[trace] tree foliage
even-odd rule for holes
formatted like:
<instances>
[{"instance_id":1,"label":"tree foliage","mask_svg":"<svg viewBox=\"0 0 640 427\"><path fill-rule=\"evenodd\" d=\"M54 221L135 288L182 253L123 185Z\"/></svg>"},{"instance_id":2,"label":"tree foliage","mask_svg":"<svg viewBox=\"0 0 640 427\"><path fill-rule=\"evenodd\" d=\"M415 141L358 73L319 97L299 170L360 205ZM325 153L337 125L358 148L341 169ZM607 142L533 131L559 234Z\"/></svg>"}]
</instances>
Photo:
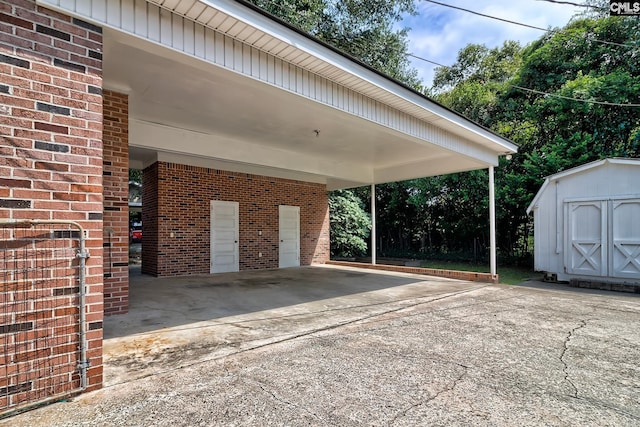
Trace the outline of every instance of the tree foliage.
<instances>
[{"instance_id":1,"label":"tree foliage","mask_svg":"<svg viewBox=\"0 0 640 427\"><path fill-rule=\"evenodd\" d=\"M330 193L329 197L330 223L331 230L330 239L331 255L341 257L351 257L360 256L366 253L368 245L366 240L369 236L371 228L371 217L364 211L362 201L349 190L338 190Z\"/></svg>"},{"instance_id":2,"label":"tree foliage","mask_svg":"<svg viewBox=\"0 0 640 427\"><path fill-rule=\"evenodd\" d=\"M510 161L502 160L496 176L497 190L499 247L504 253L517 254L531 249L528 244L532 223L525 211L546 176L591 161L608 157L636 157L640 155L639 136L640 108L623 105L640 103L640 25L637 20L617 17L598 17L600 9L592 9L589 17L580 17L561 29L550 32L523 49L506 43L501 49L490 50L479 46L471 45L461 51L457 63L449 70L441 69L436 75L434 90L439 101L485 126L511 139L519 145L519 153ZM464 174L462 180L477 184L475 191L482 192L486 185L471 174ZM469 209L467 219L479 224L487 214L477 216ZM506 64L499 67L501 57ZM442 192L446 193L449 187L443 187Z\"/></svg>"},{"instance_id":3,"label":"tree foliage","mask_svg":"<svg viewBox=\"0 0 640 427\"><path fill-rule=\"evenodd\" d=\"M256 5L302 30L339 49L378 70L413 87L420 88L421 83L417 76L417 71L411 66L407 56L408 44L408 29L397 27L403 15L415 13L414 0L287 0L280 2L274 2L270 0L250 0Z\"/></svg>"},{"instance_id":4,"label":"tree foliage","mask_svg":"<svg viewBox=\"0 0 640 427\"><path fill-rule=\"evenodd\" d=\"M493 50L481 45L470 45L461 50L454 66L437 70L431 92L436 100L517 143L520 151L510 160L501 159L496 175L498 250L504 256L520 257L531 253L532 218L526 215L526 209L546 176L592 161L608 157L640 157L640 108L623 105L640 103L640 21L629 18L603 16L597 8L588 15L578 17L563 28L552 31L524 48L511 41ZM390 204L381 203L379 228L386 228L380 248L382 254L470 254L480 246L486 250L488 243L488 178L485 170L420 179L378 187L381 194ZM405 199L409 204L396 203Z\"/></svg>"},{"instance_id":5,"label":"tree foliage","mask_svg":"<svg viewBox=\"0 0 640 427\"><path fill-rule=\"evenodd\" d=\"M142 184L142 170L136 169L129 169L129 181L132 181L137 183Z\"/></svg>"}]
</instances>

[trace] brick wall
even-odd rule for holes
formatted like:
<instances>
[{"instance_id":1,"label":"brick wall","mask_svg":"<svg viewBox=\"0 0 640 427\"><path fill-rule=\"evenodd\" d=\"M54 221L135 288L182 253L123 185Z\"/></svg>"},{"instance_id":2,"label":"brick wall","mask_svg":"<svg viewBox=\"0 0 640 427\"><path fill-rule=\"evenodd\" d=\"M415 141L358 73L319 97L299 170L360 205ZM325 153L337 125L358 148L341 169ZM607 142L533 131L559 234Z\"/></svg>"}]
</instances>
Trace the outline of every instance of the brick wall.
<instances>
[{"instance_id":1,"label":"brick wall","mask_svg":"<svg viewBox=\"0 0 640 427\"><path fill-rule=\"evenodd\" d=\"M143 170L142 197L142 212L143 234L141 259L142 263L141 270L143 274L158 275L158 229L159 215L158 192L158 163L155 163Z\"/></svg>"},{"instance_id":2,"label":"brick wall","mask_svg":"<svg viewBox=\"0 0 640 427\"><path fill-rule=\"evenodd\" d=\"M0 0L0 218L66 220L78 221L87 231L87 246L90 256L87 262L87 313L90 367L88 373L89 389L98 388L102 381L103 264L102 259L102 65L101 61L102 37L100 28L38 6L30 0ZM69 326L69 334L76 330Z\"/></svg>"},{"instance_id":3,"label":"brick wall","mask_svg":"<svg viewBox=\"0 0 640 427\"><path fill-rule=\"evenodd\" d=\"M489 273L483 273L464 271L436 269L393 265L377 264L373 265L364 263L355 262L337 261L331 260L326 262L328 264L342 266L361 268L376 270L397 272L417 274L433 276L461 280L477 282L494 283L499 283L499 275L492 275Z\"/></svg>"},{"instance_id":4,"label":"brick wall","mask_svg":"<svg viewBox=\"0 0 640 427\"><path fill-rule=\"evenodd\" d=\"M300 265L327 262L329 255L329 222L326 186L319 184L245 174L160 162L146 169L143 189L143 272L163 276L194 274L208 274L210 270L210 201L214 200L239 202L239 218L240 270L278 268L279 228L278 205L300 206ZM153 229L158 240L146 242ZM150 218L150 211L156 219Z\"/></svg>"},{"instance_id":5,"label":"brick wall","mask_svg":"<svg viewBox=\"0 0 640 427\"><path fill-rule=\"evenodd\" d=\"M105 315L114 314L122 314L128 312L128 296L129 282L128 267L129 223L128 200L128 96L104 89L103 96L103 166L104 228L103 250L104 282L104 309Z\"/></svg>"}]
</instances>

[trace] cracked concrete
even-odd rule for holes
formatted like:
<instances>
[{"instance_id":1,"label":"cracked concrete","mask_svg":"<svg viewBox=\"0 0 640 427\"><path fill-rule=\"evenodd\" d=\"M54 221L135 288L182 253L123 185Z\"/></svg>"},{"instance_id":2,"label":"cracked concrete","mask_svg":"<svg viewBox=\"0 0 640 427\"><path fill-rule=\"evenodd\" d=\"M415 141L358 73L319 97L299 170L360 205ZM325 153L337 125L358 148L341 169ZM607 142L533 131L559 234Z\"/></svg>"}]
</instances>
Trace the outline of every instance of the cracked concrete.
<instances>
[{"instance_id":1,"label":"cracked concrete","mask_svg":"<svg viewBox=\"0 0 640 427\"><path fill-rule=\"evenodd\" d=\"M461 374L457 378L453 379L452 383L444 388L436 392L434 395L430 396L423 400L412 404L402 410L396 414L393 418L390 423L391 425L395 425L397 421L407 416L411 411L416 409L427 405L431 402L439 398L440 396L453 391L460 381L466 376L468 367L460 364L455 364L458 366L464 368Z\"/></svg>"},{"instance_id":2,"label":"cracked concrete","mask_svg":"<svg viewBox=\"0 0 640 427\"><path fill-rule=\"evenodd\" d=\"M153 426L265 426L354 426L477 425L481 426L562 425L636 426L640 424L640 335L640 297L630 294L587 291L559 286L518 287L480 284L421 276L331 267L317 267L166 280L143 278L133 284L132 313L106 319L105 372L107 385L104 389L0 421L0 426Z\"/></svg>"},{"instance_id":3,"label":"cracked concrete","mask_svg":"<svg viewBox=\"0 0 640 427\"><path fill-rule=\"evenodd\" d=\"M568 370L569 368L567 363L564 359L565 355L568 350L569 341L570 343L572 337L578 330L583 328L587 325L585 320L581 320L578 326L569 331L563 342L563 348L560 356L560 360L563 364L564 380L569 383L573 390L573 397L578 399L578 390L574 383L570 380Z\"/></svg>"}]
</instances>

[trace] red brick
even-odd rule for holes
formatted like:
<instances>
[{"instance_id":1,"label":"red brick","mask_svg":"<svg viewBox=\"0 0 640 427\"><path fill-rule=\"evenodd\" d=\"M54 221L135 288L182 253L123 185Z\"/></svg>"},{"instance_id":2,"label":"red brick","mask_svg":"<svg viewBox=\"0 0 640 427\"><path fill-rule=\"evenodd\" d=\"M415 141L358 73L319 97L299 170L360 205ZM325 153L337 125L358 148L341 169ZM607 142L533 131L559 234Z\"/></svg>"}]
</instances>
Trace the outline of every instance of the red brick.
<instances>
[{"instance_id":1,"label":"red brick","mask_svg":"<svg viewBox=\"0 0 640 427\"><path fill-rule=\"evenodd\" d=\"M144 170L143 201L143 219L145 242L145 250L143 254L143 272L160 276L195 274L208 274L210 267L210 200L239 201L240 233L240 270L272 268L278 268L278 205L300 206L300 265L325 262L329 257L328 208L326 186L319 184L223 171L168 163L157 163ZM172 232L180 239L170 238Z\"/></svg>"},{"instance_id":2,"label":"red brick","mask_svg":"<svg viewBox=\"0 0 640 427\"><path fill-rule=\"evenodd\" d=\"M4 178L0 177L0 187L21 188L32 188L32 181L28 180L13 179L9 178Z\"/></svg>"},{"instance_id":3,"label":"red brick","mask_svg":"<svg viewBox=\"0 0 640 427\"><path fill-rule=\"evenodd\" d=\"M47 26L51 26L51 20L49 17L38 14L31 10L19 7L16 7L14 12L17 17L23 18L32 22L33 23L38 23Z\"/></svg>"},{"instance_id":4,"label":"red brick","mask_svg":"<svg viewBox=\"0 0 640 427\"><path fill-rule=\"evenodd\" d=\"M4 33L17 35L4 38L4 47L9 42L14 43L13 47L3 51L31 61L31 69L0 65L3 82L12 87L12 94L0 100L11 109L11 116L0 118L4 135L10 132L14 136L3 140L0 176L4 178L28 180L33 183L33 190L15 183L12 195L32 199L32 208L27 210L0 211L0 216L18 219L59 219L80 221L90 231L87 243L95 264L88 272L87 282L93 295L100 297L102 290L102 232L97 230L102 225L101 221L86 221L87 213L75 209L91 208L91 211L99 211L102 204L100 199L87 203L86 194L72 197L71 183L101 183L102 167L90 167L88 158L101 158L101 116L100 96L88 93L87 81L101 88L101 80L94 75L84 75L52 66L51 56L63 59L86 51L85 47L55 41L48 36L26 31L21 27L12 32ZM38 7L45 15L37 13L34 1L12 0L16 17L49 26L53 25L72 33L85 34L85 29L66 27L72 21L69 17ZM95 111L68 117L35 110L34 100L84 108L90 100ZM91 345L96 349L90 354L91 370L91 387L98 388L102 380L101 335L96 333ZM78 345L66 341L68 336L63 336L64 341L55 351L64 353L61 358L71 362L67 368L58 369L58 373L75 371L76 356L70 358L67 352L74 352ZM44 149L33 150L34 139L65 144L73 150L77 147L86 150L61 153ZM88 321L102 320L103 312L88 315ZM59 308L56 314L68 315L65 308ZM75 129L75 135L67 135L69 126ZM76 329L72 328L58 333L75 333ZM98 65L90 58L86 58L93 66ZM67 23L56 24L60 18ZM51 201L53 192L58 197ZM19 26L25 23L14 20Z\"/></svg>"},{"instance_id":5,"label":"red brick","mask_svg":"<svg viewBox=\"0 0 640 427\"><path fill-rule=\"evenodd\" d=\"M110 257L104 259L104 271L111 271L111 277L104 279L105 299L105 313L111 314L122 314L128 312L128 294L123 297L116 296L117 292L123 287L123 282L128 289L128 266L114 266L113 262L128 262L128 232L129 226L128 197L128 96L108 90L103 90L103 104L101 108L104 112L103 127L108 128L110 132L103 132L103 159L98 159L100 167L104 163L104 171L111 173L103 177L103 195L105 209L103 215L104 227L115 231L115 235L109 236L112 243L121 240L127 244L119 245L113 245L110 249ZM118 102L118 112L124 115L127 119L120 121L114 120L115 110L112 106ZM119 211L107 210L118 206Z\"/></svg>"},{"instance_id":6,"label":"red brick","mask_svg":"<svg viewBox=\"0 0 640 427\"><path fill-rule=\"evenodd\" d=\"M6 32L2 32L0 35L0 42L3 42L12 46L19 47L26 49L33 49L33 42L29 40L18 37ZM7 53L12 53L12 51L8 51Z\"/></svg>"},{"instance_id":7,"label":"red brick","mask_svg":"<svg viewBox=\"0 0 640 427\"><path fill-rule=\"evenodd\" d=\"M31 30L33 30L34 26L33 22L27 20L21 19L18 17L9 15L5 13L0 13L0 21L4 22Z\"/></svg>"},{"instance_id":8,"label":"red brick","mask_svg":"<svg viewBox=\"0 0 640 427\"><path fill-rule=\"evenodd\" d=\"M34 71L33 69L29 70L21 68L15 68L13 72L14 75L20 77L27 78L34 81L45 83L52 83L52 77L50 74L39 72Z\"/></svg>"},{"instance_id":9,"label":"red brick","mask_svg":"<svg viewBox=\"0 0 640 427\"><path fill-rule=\"evenodd\" d=\"M46 162L39 161L35 162L35 168L38 169L42 169L52 171L64 172L69 171L69 166L68 164L60 163Z\"/></svg>"},{"instance_id":10,"label":"red brick","mask_svg":"<svg viewBox=\"0 0 640 427\"><path fill-rule=\"evenodd\" d=\"M60 20L70 22L72 18L68 16L58 12L52 10L42 6L37 6L37 11L42 14Z\"/></svg>"},{"instance_id":11,"label":"red brick","mask_svg":"<svg viewBox=\"0 0 640 427\"><path fill-rule=\"evenodd\" d=\"M84 201L86 200L86 196L85 194L81 194L70 192L66 193L60 192L54 192L53 195L53 199L57 200L74 201Z\"/></svg>"},{"instance_id":12,"label":"red brick","mask_svg":"<svg viewBox=\"0 0 640 427\"><path fill-rule=\"evenodd\" d=\"M65 126L54 125L50 123L35 122L34 127L39 130L45 130L49 132L67 134L69 133L69 127Z\"/></svg>"}]
</instances>

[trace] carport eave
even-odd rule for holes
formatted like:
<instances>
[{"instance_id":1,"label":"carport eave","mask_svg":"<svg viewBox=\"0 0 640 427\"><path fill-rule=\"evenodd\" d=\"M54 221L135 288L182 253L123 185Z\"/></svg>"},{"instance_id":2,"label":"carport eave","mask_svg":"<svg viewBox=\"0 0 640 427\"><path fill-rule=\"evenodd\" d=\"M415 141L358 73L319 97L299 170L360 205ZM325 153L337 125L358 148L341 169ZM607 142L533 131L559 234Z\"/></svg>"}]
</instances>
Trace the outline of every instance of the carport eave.
<instances>
[{"instance_id":1,"label":"carport eave","mask_svg":"<svg viewBox=\"0 0 640 427\"><path fill-rule=\"evenodd\" d=\"M487 147L494 144L498 147L497 152L501 154L513 154L517 152L518 146L514 142L479 124L469 119L402 82L383 73L371 66L317 38L305 32L246 0L221 0L220 4L226 5L224 12L237 19L246 21L237 5L241 5L266 19L259 21L260 29L273 37L286 41L309 54L319 58L324 62L355 75L359 76L361 80L405 102L425 111L460 128L461 132L468 138L480 137L488 142ZM290 33L285 35L274 28L273 24L282 27ZM212 2L207 0L198 0L211 6Z\"/></svg>"},{"instance_id":2,"label":"carport eave","mask_svg":"<svg viewBox=\"0 0 640 427\"><path fill-rule=\"evenodd\" d=\"M434 112L429 109L434 106L442 109L438 122L445 121L453 126L453 135L464 136L463 141L479 149L491 152L495 160L487 163L496 164L498 155L515 151L517 147L509 141L480 127L451 111L445 111L444 107L436 105L433 101L372 69L302 33L294 31L269 17L263 17L260 25L267 25L270 29L270 37L283 37L298 48L304 46L312 54L329 65L355 77L360 83L367 82L376 86L376 91L381 91L388 96L393 96L397 99L404 99L405 106L414 105L410 109L417 106L432 117ZM256 12L248 10L241 3L224 1L216 2L216 8L235 8L238 15L235 19L243 19L244 24L251 23L255 24ZM106 15L102 20L94 16L88 16L80 14L83 19L87 18L114 31L123 34L127 31L121 21L114 21ZM59 1L38 0L39 2L56 7L68 13L72 12L79 13L78 5L74 10ZM110 81L109 74L105 72L105 81L107 85L114 88L121 87L129 89L128 85ZM188 56L188 51L172 46L168 46L170 51ZM157 46L164 46L162 36L159 40L153 41ZM142 36L131 29L132 33L139 40ZM383 181L369 178L367 182ZM213 7L213 2L205 2L209 7ZM109 62L109 55L105 55L105 61ZM231 72L241 72L232 67ZM385 182L394 178L384 178ZM201 62L207 58L198 58ZM209 66L217 64L209 62ZM439 128L446 133L445 128ZM395 100L392 105L397 105ZM178 11L173 9L171 13ZM377 168L373 164L372 169Z\"/></svg>"}]
</instances>

